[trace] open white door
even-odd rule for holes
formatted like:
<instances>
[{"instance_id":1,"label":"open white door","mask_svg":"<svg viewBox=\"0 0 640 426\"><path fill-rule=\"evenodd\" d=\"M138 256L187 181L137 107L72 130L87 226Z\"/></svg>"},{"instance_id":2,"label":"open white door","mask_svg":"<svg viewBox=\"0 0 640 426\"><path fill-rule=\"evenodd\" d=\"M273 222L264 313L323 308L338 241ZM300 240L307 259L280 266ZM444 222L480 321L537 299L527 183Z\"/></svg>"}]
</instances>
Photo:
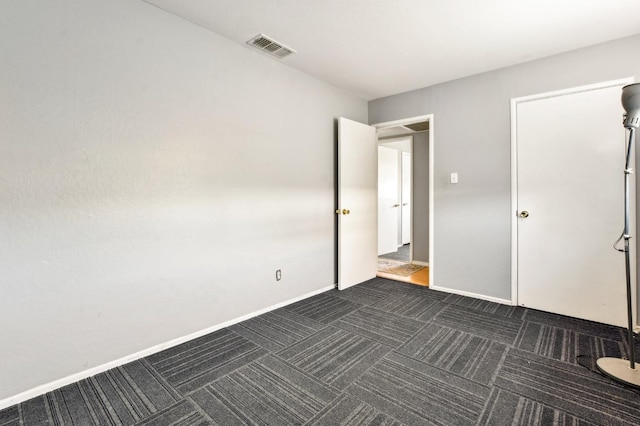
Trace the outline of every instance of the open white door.
<instances>
[{"instance_id":1,"label":"open white door","mask_svg":"<svg viewBox=\"0 0 640 426\"><path fill-rule=\"evenodd\" d=\"M378 249L377 254L381 255L389 253L396 252L398 248L399 193L398 189L399 165L399 151L388 147L378 146Z\"/></svg>"},{"instance_id":2,"label":"open white door","mask_svg":"<svg viewBox=\"0 0 640 426\"><path fill-rule=\"evenodd\" d=\"M340 117L338 124L338 204L336 212L338 216L338 289L342 290L375 277L377 270L377 178L378 171L376 133L373 127Z\"/></svg>"},{"instance_id":3,"label":"open white door","mask_svg":"<svg viewBox=\"0 0 640 426\"><path fill-rule=\"evenodd\" d=\"M402 152L402 160L401 199L402 210L401 223L401 241L403 245L411 243L411 213L412 209L411 202L411 195L412 191L411 186L411 180L412 172L411 168L412 162L411 153L406 152Z\"/></svg>"}]
</instances>

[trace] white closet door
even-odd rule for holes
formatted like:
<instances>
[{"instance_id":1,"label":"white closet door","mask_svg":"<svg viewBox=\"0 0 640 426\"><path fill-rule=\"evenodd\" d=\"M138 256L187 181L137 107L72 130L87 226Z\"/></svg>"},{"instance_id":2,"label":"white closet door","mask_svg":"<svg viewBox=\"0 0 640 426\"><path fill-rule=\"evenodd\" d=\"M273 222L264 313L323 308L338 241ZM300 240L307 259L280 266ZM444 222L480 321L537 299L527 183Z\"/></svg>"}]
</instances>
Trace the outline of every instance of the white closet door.
<instances>
[{"instance_id":1,"label":"white closet door","mask_svg":"<svg viewBox=\"0 0 640 426\"><path fill-rule=\"evenodd\" d=\"M625 156L625 133L622 126L621 87L617 86L561 95L517 103L516 133L517 155L517 224L517 303L523 306L619 326L626 325L626 312L624 255L614 250L611 245L623 229L623 172Z\"/></svg>"}]
</instances>

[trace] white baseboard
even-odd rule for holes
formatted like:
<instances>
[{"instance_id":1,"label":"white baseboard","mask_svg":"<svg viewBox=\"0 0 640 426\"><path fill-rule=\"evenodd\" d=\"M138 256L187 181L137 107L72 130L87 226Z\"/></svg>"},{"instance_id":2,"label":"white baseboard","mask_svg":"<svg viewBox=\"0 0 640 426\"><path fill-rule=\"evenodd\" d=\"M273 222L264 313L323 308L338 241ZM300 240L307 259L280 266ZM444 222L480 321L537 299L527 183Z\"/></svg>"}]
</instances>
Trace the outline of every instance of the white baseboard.
<instances>
[{"instance_id":1,"label":"white baseboard","mask_svg":"<svg viewBox=\"0 0 640 426\"><path fill-rule=\"evenodd\" d=\"M295 298L271 306L248 314L172 340L147 348L143 350L106 363L36 387L7 398L0 400L0 410L1 410L62 387L76 382L125 364L186 342L224 328L305 299L330 290L334 289L336 285L331 285Z\"/></svg>"},{"instance_id":2,"label":"white baseboard","mask_svg":"<svg viewBox=\"0 0 640 426\"><path fill-rule=\"evenodd\" d=\"M428 267L429 266L429 262L426 262L414 260L414 261L410 262L413 264L417 264L416 265Z\"/></svg>"},{"instance_id":3,"label":"white baseboard","mask_svg":"<svg viewBox=\"0 0 640 426\"><path fill-rule=\"evenodd\" d=\"M430 289L444 292L454 294L470 297L474 298L493 302L501 304L509 305L513 305L511 300L498 298L490 296L463 291L449 288L436 286L431 284L429 287Z\"/></svg>"}]
</instances>

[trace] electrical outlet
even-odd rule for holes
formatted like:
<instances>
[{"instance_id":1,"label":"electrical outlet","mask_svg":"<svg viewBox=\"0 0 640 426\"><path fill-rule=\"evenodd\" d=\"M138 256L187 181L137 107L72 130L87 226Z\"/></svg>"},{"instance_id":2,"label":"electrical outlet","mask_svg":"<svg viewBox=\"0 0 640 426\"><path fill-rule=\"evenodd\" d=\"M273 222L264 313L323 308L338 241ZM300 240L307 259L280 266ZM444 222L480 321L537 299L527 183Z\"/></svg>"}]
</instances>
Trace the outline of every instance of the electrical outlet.
<instances>
[{"instance_id":1,"label":"electrical outlet","mask_svg":"<svg viewBox=\"0 0 640 426\"><path fill-rule=\"evenodd\" d=\"M276 281L280 281L282 277L281 269L277 269L275 274L276 280Z\"/></svg>"}]
</instances>

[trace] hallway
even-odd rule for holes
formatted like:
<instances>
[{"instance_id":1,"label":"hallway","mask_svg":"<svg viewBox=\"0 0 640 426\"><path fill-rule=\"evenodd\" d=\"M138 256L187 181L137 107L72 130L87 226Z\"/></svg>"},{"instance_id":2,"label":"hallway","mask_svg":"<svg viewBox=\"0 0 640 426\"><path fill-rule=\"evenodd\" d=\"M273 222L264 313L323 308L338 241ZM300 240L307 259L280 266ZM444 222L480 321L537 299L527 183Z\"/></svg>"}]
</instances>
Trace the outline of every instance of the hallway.
<instances>
[{"instance_id":1,"label":"hallway","mask_svg":"<svg viewBox=\"0 0 640 426\"><path fill-rule=\"evenodd\" d=\"M410 257L410 244L405 244L399 248L396 252L386 253L378 257L378 269L377 276L382 278L414 284L427 287L429 286L429 268L414 264L409 263Z\"/></svg>"}]
</instances>

